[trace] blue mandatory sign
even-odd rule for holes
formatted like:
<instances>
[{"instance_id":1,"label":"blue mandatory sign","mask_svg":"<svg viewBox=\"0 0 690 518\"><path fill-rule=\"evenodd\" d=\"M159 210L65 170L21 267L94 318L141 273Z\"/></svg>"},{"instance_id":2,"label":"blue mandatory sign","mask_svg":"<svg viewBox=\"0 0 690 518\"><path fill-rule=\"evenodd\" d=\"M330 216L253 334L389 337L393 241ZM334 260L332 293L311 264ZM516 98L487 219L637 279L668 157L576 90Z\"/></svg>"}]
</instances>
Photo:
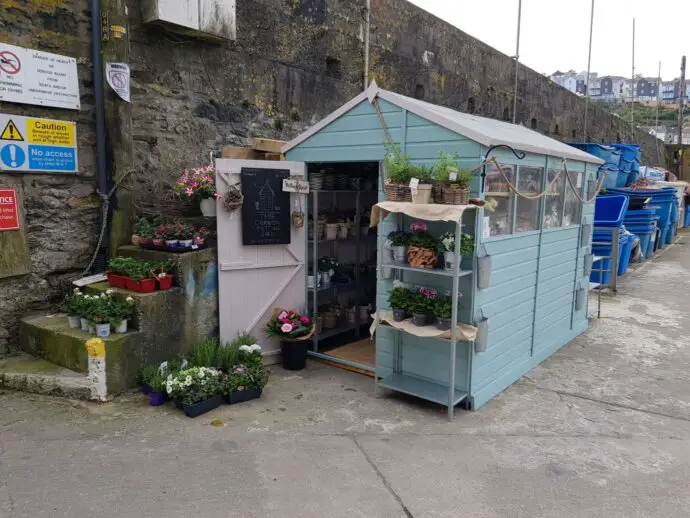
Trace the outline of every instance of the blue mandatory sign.
<instances>
[{"instance_id":1,"label":"blue mandatory sign","mask_svg":"<svg viewBox=\"0 0 690 518\"><path fill-rule=\"evenodd\" d=\"M34 145L28 145L29 163L30 170L45 171L57 171L68 172L76 170L76 149L65 147Z\"/></svg>"},{"instance_id":2,"label":"blue mandatory sign","mask_svg":"<svg viewBox=\"0 0 690 518\"><path fill-rule=\"evenodd\" d=\"M26 155L23 149L17 145L13 144L6 144L0 151L0 159L5 166L11 168L18 168L22 166L26 159Z\"/></svg>"}]
</instances>

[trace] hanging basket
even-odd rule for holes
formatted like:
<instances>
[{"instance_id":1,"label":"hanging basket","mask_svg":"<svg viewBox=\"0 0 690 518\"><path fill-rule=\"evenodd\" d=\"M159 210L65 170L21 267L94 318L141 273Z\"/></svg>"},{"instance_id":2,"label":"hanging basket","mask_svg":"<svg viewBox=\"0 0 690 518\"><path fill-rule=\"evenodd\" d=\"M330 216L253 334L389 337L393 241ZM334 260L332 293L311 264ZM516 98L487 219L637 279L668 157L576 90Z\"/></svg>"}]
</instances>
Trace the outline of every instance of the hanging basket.
<instances>
[{"instance_id":1,"label":"hanging basket","mask_svg":"<svg viewBox=\"0 0 690 518\"><path fill-rule=\"evenodd\" d=\"M408 248L407 255L408 261L411 266L415 268L428 269L433 269L436 267L438 259L438 255L437 251L432 249L409 246Z\"/></svg>"},{"instance_id":2,"label":"hanging basket","mask_svg":"<svg viewBox=\"0 0 690 518\"><path fill-rule=\"evenodd\" d=\"M242 206L243 201L244 197L236 185L232 185L226 193L223 199L223 205L224 209L228 212L233 212Z\"/></svg>"},{"instance_id":3,"label":"hanging basket","mask_svg":"<svg viewBox=\"0 0 690 518\"><path fill-rule=\"evenodd\" d=\"M469 187L463 187L452 184L450 185L446 185L442 187L442 203L449 205L467 205L469 202L471 192Z\"/></svg>"},{"instance_id":4,"label":"hanging basket","mask_svg":"<svg viewBox=\"0 0 690 518\"><path fill-rule=\"evenodd\" d=\"M402 184L398 184L392 183L387 180L384 183L384 191L388 200L390 201L403 202L411 202L412 200L411 190L409 186Z\"/></svg>"}]
</instances>

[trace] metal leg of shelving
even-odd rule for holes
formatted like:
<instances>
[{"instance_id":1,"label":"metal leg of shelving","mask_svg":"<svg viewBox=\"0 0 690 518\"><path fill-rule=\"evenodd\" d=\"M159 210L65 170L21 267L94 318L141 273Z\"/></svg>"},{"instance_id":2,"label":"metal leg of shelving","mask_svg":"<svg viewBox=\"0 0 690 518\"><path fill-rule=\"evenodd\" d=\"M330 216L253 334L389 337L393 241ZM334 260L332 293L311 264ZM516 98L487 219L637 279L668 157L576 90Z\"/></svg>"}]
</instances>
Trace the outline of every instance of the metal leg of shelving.
<instances>
[{"instance_id":1,"label":"metal leg of shelving","mask_svg":"<svg viewBox=\"0 0 690 518\"><path fill-rule=\"evenodd\" d=\"M612 231L612 240L611 255L612 255L610 263L611 265L611 289L613 292L617 292L617 275L619 259L619 228L615 227Z\"/></svg>"},{"instance_id":2,"label":"metal leg of shelving","mask_svg":"<svg viewBox=\"0 0 690 518\"><path fill-rule=\"evenodd\" d=\"M312 223L313 229L312 252L312 272L313 276L312 301L314 314L318 313L318 259L318 247L319 243L318 226L318 211L319 191L313 191L313 202ZM313 351L318 353L318 334L315 334L313 338Z\"/></svg>"},{"instance_id":3,"label":"metal leg of shelving","mask_svg":"<svg viewBox=\"0 0 690 518\"><path fill-rule=\"evenodd\" d=\"M450 366L448 394L448 419L452 421L454 416L455 390L457 337L458 299L460 259L460 249L462 232L461 231L461 221L456 222L455 237L455 256L453 264L452 302L451 325L450 352Z\"/></svg>"}]
</instances>

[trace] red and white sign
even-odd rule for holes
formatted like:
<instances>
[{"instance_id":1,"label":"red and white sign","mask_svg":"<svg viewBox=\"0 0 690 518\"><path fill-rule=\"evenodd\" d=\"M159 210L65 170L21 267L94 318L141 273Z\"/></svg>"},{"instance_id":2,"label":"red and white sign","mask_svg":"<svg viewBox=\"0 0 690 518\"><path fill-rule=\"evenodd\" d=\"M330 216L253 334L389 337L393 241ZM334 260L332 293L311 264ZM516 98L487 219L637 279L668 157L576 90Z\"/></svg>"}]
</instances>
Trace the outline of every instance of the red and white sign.
<instances>
[{"instance_id":1,"label":"red and white sign","mask_svg":"<svg viewBox=\"0 0 690 518\"><path fill-rule=\"evenodd\" d=\"M0 189L0 231L15 230L20 230L16 189Z\"/></svg>"}]
</instances>

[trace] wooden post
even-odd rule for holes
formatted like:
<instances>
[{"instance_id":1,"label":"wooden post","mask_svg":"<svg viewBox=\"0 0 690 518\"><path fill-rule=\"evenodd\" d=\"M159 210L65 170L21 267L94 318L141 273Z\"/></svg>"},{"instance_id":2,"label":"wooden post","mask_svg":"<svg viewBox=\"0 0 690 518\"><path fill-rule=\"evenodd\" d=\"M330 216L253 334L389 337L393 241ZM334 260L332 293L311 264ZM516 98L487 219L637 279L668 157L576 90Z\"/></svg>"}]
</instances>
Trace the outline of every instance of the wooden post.
<instances>
[{"instance_id":1,"label":"wooden post","mask_svg":"<svg viewBox=\"0 0 690 518\"><path fill-rule=\"evenodd\" d=\"M117 63L129 66L130 51L127 0L102 0L101 8L102 50L104 73L104 97L106 136L106 161L110 179L109 190L133 167L131 103L122 99L108 83L107 63ZM110 257L116 256L119 247L129 243L131 238L134 215L132 194L128 190L118 187L110 200ZM130 75L126 73L128 82Z\"/></svg>"}]
</instances>

